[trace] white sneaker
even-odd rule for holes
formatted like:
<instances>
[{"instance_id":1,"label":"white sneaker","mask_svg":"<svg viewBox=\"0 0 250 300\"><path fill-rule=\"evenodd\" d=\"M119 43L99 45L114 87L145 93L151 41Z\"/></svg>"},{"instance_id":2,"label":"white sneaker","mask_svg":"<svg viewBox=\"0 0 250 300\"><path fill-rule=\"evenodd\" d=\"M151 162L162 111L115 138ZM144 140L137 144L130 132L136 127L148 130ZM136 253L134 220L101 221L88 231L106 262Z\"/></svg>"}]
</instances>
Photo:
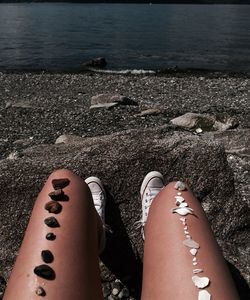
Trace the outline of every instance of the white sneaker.
<instances>
[{"instance_id":1,"label":"white sneaker","mask_svg":"<svg viewBox=\"0 0 250 300\"><path fill-rule=\"evenodd\" d=\"M140 225L142 228L142 235L143 239L145 239L144 232L144 227L147 221L149 210L151 205L153 201L157 195L162 189L164 186L164 180L163 176L160 172L154 171L150 171L145 177L142 183L140 191L141 198L142 204L142 216L140 222L139 220Z\"/></svg>"},{"instance_id":2,"label":"white sneaker","mask_svg":"<svg viewBox=\"0 0 250 300\"><path fill-rule=\"evenodd\" d=\"M91 192L95 208L103 223L103 233L100 241L99 242L99 253L100 253L104 250L106 241L106 237L105 228L106 227L105 222L105 217L106 197L106 193L103 185L100 179L96 177L88 177L85 181L87 184Z\"/></svg>"}]
</instances>

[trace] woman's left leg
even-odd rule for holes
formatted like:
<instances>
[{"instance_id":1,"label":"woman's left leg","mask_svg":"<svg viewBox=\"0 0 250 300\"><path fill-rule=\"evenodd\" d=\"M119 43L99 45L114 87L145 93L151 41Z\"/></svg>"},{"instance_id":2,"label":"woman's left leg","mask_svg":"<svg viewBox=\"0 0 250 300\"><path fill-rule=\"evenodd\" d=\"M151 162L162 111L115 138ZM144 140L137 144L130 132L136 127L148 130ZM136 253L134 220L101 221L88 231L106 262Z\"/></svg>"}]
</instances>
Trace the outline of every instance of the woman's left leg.
<instances>
[{"instance_id":1,"label":"woman's left leg","mask_svg":"<svg viewBox=\"0 0 250 300\"><path fill-rule=\"evenodd\" d=\"M45 296L46 299L53 300L84 300L82 299L94 300L103 299L101 287L98 252L98 244L102 235L103 229L101 220L95 209L89 188L83 180L69 170L57 170L49 178L37 199L31 216L19 254L14 267L4 296L4 300L19 300L38 299ZM66 178L70 181L67 186L63 187L64 197L60 196L52 195L53 201L48 194L54 191L60 191L52 184L52 180Z\"/></svg>"}]
</instances>

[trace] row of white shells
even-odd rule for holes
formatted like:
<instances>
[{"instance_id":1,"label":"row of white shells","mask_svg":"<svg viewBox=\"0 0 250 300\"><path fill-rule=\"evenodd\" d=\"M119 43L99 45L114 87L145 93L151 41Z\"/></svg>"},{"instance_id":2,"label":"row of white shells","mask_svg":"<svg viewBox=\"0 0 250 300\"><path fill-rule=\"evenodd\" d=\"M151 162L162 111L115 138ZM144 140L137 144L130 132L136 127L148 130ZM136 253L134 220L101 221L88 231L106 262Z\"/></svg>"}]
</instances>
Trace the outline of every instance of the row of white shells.
<instances>
[{"instance_id":1,"label":"row of white shells","mask_svg":"<svg viewBox=\"0 0 250 300\"><path fill-rule=\"evenodd\" d=\"M192 263L195 267L198 263L197 258L198 250L200 247L199 243L193 240L188 229L187 220L184 216L191 214L192 216L194 213L194 209L190 208L184 197L182 195L181 191L187 190L184 182L178 181L175 186L175 189L179 191L175 197L175 201L176 207L172 209L172 213L176 213L180 215L180 220L182 223L184 232L186 239L182 242L186 247L190 248L189 251L192 256ZM211 300L211 295L207 290L203 290L211 283L208 277L201 277L195 274L203 273L203 269L199 268L195 268L193 271L192 281L197 288L201 289L198 294L198 300Z\"/></svg>"}]
</instances>

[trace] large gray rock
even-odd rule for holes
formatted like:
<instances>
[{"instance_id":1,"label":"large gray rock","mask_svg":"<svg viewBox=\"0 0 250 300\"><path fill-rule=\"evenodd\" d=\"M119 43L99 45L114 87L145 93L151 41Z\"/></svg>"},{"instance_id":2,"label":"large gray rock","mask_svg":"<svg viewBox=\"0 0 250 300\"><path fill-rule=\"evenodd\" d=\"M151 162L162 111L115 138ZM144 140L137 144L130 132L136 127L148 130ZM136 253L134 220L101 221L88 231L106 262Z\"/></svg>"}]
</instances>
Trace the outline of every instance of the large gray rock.
<instances>
[{"instance_id":1,"label":"large gray rock","mask_svg":"<svg viewBox=\"0 0 250 300\"><path fill-rule=\"evenodd\" d=\"M108 243L102 258L101 270L103 281L112 280L118 278L129 287L136 299L139 299L139 295L141 275L141 261L143 253L143 243L140 232L135 230L134 223L140 219L141 210L139 198L140 185L146 173L152 170L158 170L162 172L167 183L176 179L187 181L202 204L206 212L216 237L222 248L225 257L230 263L233 274L242 294L242 299L247 299L247 289L245 285L245 280L249 280L248 257L247 253L249 237L248 228L249 224L247 206L235 192L233 174L227 163L227 159L223 146L207 137L200 137L185 133L168 132L169 128L160 128L153 130L138 131L136 130L100 137L72 139L68 144L42 145L29 148L23 151L23 156L15 160L1 160L0 165L0 213L0 244L1 270L3 275L7 278L14 263L36 196L50 172L58 168L70 168L83 178L94 174L102 179L108 191L108 197L106 218L107 224L111 226L113 233L108 235Z\"/></svg>"},{"instance_id":2,"label":"large gray rock","mask_svg":"<svg viewBox=\"0 0 250 300\"><path fill-rule=\"evenodd\" d=\"M236 119L231 117L228 117L223 120L219 120L214 116L206 114L192 113L187 113L183 115L173 119L170 122L174 125L184 128L191 129L201 129L204 131L223 131L234 127L238 125L238 123Z\"/></svg>"},{"instance_id":3,"label":"large gray rock","mask_svg":"<svg viewBox=\"0 0 250 300\"><path fill-rule=\"evenodd\" d=\"M100 94L92 97L91 100L91 109L96 108L100 108L104 107L105 108L109 108L118 105L138 105L136 102L129 98L125 96L118 94L113 94L107 93L105 94Z\"/></svg>"}]
</instances>

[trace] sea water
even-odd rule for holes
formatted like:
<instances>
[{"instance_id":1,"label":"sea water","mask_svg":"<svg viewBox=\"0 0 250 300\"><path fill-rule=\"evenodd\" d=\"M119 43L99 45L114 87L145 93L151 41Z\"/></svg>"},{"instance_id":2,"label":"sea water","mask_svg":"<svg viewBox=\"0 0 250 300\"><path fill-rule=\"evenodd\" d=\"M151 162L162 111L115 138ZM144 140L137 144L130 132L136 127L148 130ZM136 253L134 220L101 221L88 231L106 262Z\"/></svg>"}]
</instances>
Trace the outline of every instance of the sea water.
<instances>
[{"instance_id":1,"label":"sea water","mask_svg":"<svg viewBox=\"0 0 250 300\"><path fill-rule=\"evenodd\" d=\"M244 72L250 70L250 6L246 5L171 5L127 4L83 4L61 3L24 3L22 4L0 4L0 70L42 70L80 70L82 63L96 57L105 57L108 64L106 68L112 70L140 69L155 70L171 68L220 70Z\"/></svg>"}]
</instances>

